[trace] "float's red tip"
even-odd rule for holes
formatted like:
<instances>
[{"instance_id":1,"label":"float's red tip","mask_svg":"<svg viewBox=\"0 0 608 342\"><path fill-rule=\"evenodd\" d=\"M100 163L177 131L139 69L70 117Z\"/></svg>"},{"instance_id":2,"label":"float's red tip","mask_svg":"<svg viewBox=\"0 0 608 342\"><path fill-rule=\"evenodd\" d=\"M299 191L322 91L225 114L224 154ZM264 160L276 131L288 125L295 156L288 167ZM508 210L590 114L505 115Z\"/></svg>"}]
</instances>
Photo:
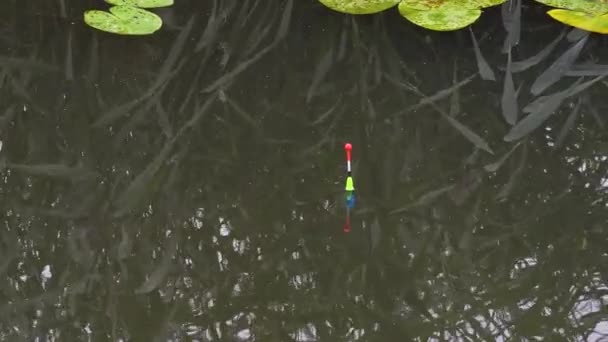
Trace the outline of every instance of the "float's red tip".
<instances>
[{"instance_id":1,"label":"float's red tip","mask_svg":"<svg viewBox=\"0 0 608 342\"><path fill-rule=\"evenodd\" d=\"M345 150L349 151L352 150L352 145L350 143L346 143L344 147L345 149Z\"/></svg>"}]
</instances>

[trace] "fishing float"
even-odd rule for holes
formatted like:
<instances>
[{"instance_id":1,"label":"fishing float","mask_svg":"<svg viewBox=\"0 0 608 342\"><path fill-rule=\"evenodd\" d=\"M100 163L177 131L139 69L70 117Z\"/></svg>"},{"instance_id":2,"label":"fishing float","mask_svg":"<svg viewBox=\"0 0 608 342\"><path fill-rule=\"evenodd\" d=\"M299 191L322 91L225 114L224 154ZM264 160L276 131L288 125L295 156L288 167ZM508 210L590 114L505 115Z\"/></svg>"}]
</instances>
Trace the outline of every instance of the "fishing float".
<instances>
[{"instance_id":1,"label":"fishing float","mask_svg":"<svg viewBox=\"0 0 608 342\"><path fill-rule=\"evenodd\" d=\"M351 160L352 144L350 143L346 143L344 148L346 153L347 171L347 176L345 188L345 191L354 191L354 186L352 177Z\"/></svg>"},{"instance_id":2,"label":"fishing float","mask_svg":"<svg viewBox=\"0 0 608 342\"><path fill-rule=\"evenodd\" d=\"M346 234L351 231L350 218L350 210L354 207L355 203L354 189L354 182L353 182L351 165L352 165L351 159L352 145L351 143L346 143L344 147L346 154L346 165L347 175L345 187L346 198L346 218L343 230Z\"/></svg>"}]
</instances>

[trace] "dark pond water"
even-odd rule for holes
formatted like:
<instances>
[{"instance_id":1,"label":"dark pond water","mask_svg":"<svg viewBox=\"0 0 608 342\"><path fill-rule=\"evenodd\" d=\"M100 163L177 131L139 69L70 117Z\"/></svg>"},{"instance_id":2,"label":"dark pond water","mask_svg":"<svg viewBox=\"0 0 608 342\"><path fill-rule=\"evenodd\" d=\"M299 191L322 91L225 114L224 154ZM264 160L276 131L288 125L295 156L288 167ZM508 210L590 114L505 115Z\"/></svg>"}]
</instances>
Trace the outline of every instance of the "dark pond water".
<instances>
[{"instance_id":1,"label":"dark pond water","mask_svg":"<svg viewBox=\"0 0 608 342\"><path fill-rule=\"evenodd\" d=\"M496 80L482 80L469 30L441 34L414 27L391 10L381 15L354 17L333 13L313 0L235 0L179 1L170 9L157 10L166 24L155 36L121 37L94 31L81 22L83 10L106 7L101 1L5 1L0 15L0 341L604 341L608 328L608 181L607 86L603 79L567 98L549 96L539 110L539 97L591 81L608 60L605 37L589 35L574 65L547 73L549 79L567 73L538 96L529 91L546 69L576 43L562 36L553 50L536 65L520 72L521 63L511 64L518 103L517 130L530 128L521 110L531 104L534 113L559 99L562 106L537 120L539 128L512 140L513 129L503 115L502 103L513 99L503 91L508 57L500 8L489 9L473 27L480 49ZM520 43L511 50L514 63L534 56L570 29L548 19L542 6L523 2ZM352 142L356 205L350 212L351 231L344 234L344 142Z\"/></svg>"}]
</instances>

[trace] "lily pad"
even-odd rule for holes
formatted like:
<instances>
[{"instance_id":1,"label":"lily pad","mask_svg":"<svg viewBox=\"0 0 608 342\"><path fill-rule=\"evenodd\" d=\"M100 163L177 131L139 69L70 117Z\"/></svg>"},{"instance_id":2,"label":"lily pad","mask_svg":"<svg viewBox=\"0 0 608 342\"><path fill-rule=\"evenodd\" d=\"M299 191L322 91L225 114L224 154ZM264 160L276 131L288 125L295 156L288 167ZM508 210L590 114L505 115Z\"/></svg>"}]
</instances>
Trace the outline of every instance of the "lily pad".
<instances>
[{"instance_id":1,"label":"lily pad","mask_svg":"<svg viewBox=\"0 0 608 342\"><path fill-rule=\"evenodd\" d=\"M152 12L142 9L130 6L114 6L110 8L110 13L104 11L94 10L86 11L84 14L85 23L94 28L107 32L124 35L142 35L151 34L158 30L162 25L162 19Z\"/></svg>"},{"instance_id":2,"label":"lily pad","mask_svg":"<svg viewBox=\"0 0 608 342\"><path fill-rule=\"evenodd\" d=\"M136 7L143 8L155 8L172 6L174 2L173 0L104 0L108 3L114 5L123 5Z\"/></svg>"},{"instance_id":3,"label":"lily pad","mask_svg":"<svg viewBox=\"0 0 608 342\"><path fill-rule=\"evenodd\" d=\"M594 32L604 34L608 34L608 14L595 16L585 12L567 10L565 9L555 9L547 12L553 18L563 23L586 31Z\"/></svg>"},{"instance_id":4,"label":"lily pad","mask_svg":"<svg viewBox=\"0 0 608 342\"><path fill-rule=\"evenodd\" d=\"M468 8L460 6L454 6L451 4L443 4L435 8L421 10L408 7L404 2L399 4L399 11L402 16L415 24L431 30L442 31L451 31L463 28L475 22L480 16L482 11L478 8Z\"/></svg>"},{"instance_id":5,"label":"lily pad","mask_svg":"<svg viewBox=\"0 0 608 342\"><path fill-rule=\"evenodd\" d=\"M441 7L446 6L450 6L469 9L478 9L490 7L500 5L508 0L402 0L400 3L400 7L402 6L407 7L413 9L423 10L427 10Z\"/></svg>"},{"instance_id":6,"label":"lily pad","mask_svg":"<svg viewBox=\"0 0 608 342\"><path fill-rule=\"evenodd\" d=\"M506 2L508 0L475 0L470 2L472 4L476 4L482 8L486 8L495 6L500 5Z\"/></svg>"},{"instance_id":7,"label":"lily pad","mask_svg":"<svg viewBox=\"0 0 608 342\"><path fill-rule=\"evenodd\" d=\"M536 0L536 1L552 7L593 14L600 15L608 13L608 2L603 1L599 0Z\"/></svg>"},{"instance_id":8,"label":"lily pad","mask_svg":"<svg viewBox=\"0 0 608 342\"><path fill-rule=\"evenodd\" d=\"M350 14L371 14L380 12L395 6L402 0L319 0L322 4L331 9L340 12Z\"/></svg>"},{"instance_id":9,"label":"lily pad","mask_svg":"<svg viewBox=\"0 0 608 342\"><path fill-rule=\"evenodd\" d=\"M401 15L413 23L431 30L442 31L451 31L463 28L471 24L477 20L481 14L481 9L498 5L503 3L507 0L402 0L399 5L399 11Z\"/></svg>"}]
</instances>

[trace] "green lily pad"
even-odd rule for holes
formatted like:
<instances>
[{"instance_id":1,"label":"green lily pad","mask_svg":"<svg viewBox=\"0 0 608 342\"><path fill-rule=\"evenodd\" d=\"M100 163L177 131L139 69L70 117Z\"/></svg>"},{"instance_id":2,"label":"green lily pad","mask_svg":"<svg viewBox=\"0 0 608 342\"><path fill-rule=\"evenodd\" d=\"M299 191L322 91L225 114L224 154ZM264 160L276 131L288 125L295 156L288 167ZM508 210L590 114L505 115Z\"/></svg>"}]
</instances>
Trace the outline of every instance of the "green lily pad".
<instances>
[{"instance_id":1,"label":"green lily pad","mask_svg":"<svg viewBox=\"0 0 608 342\"><path fill-rule=\"evenodd\" d=\"M162 25L162 19L152 12L142 9L130 6L114 6L110 8L110 13L104 11L94 10L86 11L84 14L85 23L94 28L107 32L124 35L142 35L151 34L158 30Z\"/></svg>"},{"instance_id":2,"label":"green lily pad","mask_svg":"<svg viewBox=\"0 0 608 342\"><path fill-rule=\"evenodd\" d=\"M567 10L565 9L555 9L547 12L554 19L563 23L583 30L604 34L608 34L608 14L595 16L585 12Z\"/></svg>"},{"instance_id":3,"label":"green lily pad","mask_svg":"<svg viewBox=\"0 0 608 342\"><path fill-rule=\"evenodd\" d=\"M445 3L434 8L421 10L408 7L406 2L399 3L399 13L405 18L415 24L431 30L442 31L451 31L463 28L475 22L481 16L481 9L477 8L469 8Z\"/></svg>"},{"instance_id":4,"label":"green lily pad","mask_svg":"<svg viewBox=\"0 0 608 342\"><path fill-rule=\"evenodd\" d=\"M402 0L399 5L413 9L422 10L428 10L445 6L449 6L462 8L469 9L478 9L490 7L500 5L508 0Z\"/></svg>"},{"instance_id":5,"label":"green lily pad","mask_svg":"<svg viewBox=\"0 0 608 342\"><path fill-rule=\"evenodd\" d=\"M600 15L608 13L608 2L600 0L536 0L536 1L552 7L560 8L569 10L573 11L584 12L596 15Z\"/></svg>"},{"instance_id":6,"label":"green lily pad","mask_svg":"<svg viewBox=\"0 0 608 342\"><path fill-rule=\"evenodd\" d=\"M395 6L402 0L319 0L322 4L331 9L340 12L350 14L371 14L380 12Z\"/></svg>"},{"instance_id":7,"label":"green lily pad","mask_svg":"<svg viewBox=\"0 0 608 342\"><path fill-rule=\"evenodd\" d=\"M469 3L473 4L477 4L480 8L486 8L495 6L500 5L506 2L508 0L476 0Z\"/></svg>"},{"instance_id":8,"label":"green lily pad","mask_svg":"<svg viewBox=\"0 0 608 342\"><path fill-rule=\"evenodd\" d=\"M155 8L172 6L174 2L173 0L104 0L108 3L114 5L123 5L136 7L143 8Z\"/></svg>"}]
</instances>

